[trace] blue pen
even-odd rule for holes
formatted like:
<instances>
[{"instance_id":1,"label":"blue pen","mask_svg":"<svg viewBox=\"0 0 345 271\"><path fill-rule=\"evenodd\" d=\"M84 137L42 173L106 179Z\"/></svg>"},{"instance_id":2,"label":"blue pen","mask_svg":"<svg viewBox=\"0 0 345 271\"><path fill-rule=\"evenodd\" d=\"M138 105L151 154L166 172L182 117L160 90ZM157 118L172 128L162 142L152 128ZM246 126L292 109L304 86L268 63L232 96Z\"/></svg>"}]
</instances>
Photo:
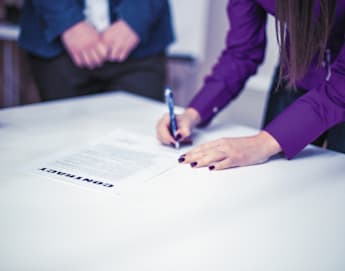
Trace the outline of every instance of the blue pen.
<instances>
[{"instance_id":1,"label":"blue pen","mask_svg":"<svg viewBox=\"0 0 345 271\"><path fill-rule=\"evenodd\" d=\"M176 117L174 111L174 99L172 90L168 87L165 90L165 100L169 110L170 122L170 132L174 138L176 137L177 133L177 126ZM175 143L175 147L177 150L180 146L179 142L176 141Z\"/></svg>"}]
</instances>

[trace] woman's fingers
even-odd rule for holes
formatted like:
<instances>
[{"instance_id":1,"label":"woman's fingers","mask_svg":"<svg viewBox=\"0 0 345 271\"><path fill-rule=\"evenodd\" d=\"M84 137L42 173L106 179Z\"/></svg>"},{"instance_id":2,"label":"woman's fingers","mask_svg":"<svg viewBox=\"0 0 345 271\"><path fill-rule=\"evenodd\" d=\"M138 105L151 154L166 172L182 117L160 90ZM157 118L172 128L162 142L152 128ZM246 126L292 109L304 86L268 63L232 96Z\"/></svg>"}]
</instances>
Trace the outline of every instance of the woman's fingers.
<instances>
[{"instance_id":1,"label":"woman's fingers","mask_svg":"<svg viewBox=\"0 0 345 271\"><path fill-rule=\"evenodd\" d=\"M190 137L191 135L191 125L187 121L183 115L177 115L176 118L178 128L176 134L176 140L181 142Z\"/></svg>"},{"instance_id":2,"label":"woman's fingers","mask_svg":"<svg viewBox=\"0 0 345 271\"><path fill-rule=\"evenodd\" d=\"M216 162L212 163L208 166L209 168L209 170L222 170L234 167L236 166L230 158L229 158Z\"/></svg>"},{"instance_id":3,"label":"woman's fingers","mask_svg":"<svg viewBox=\"0 0 345 271\"><path fill-rule=\"evenodd\" d=\"M190 137L191 133L190 129L187 127L183 126L181 127L177 130L175 139L178 141L182 141L181 142Z\"/></svg>"},{"instance_id":4,"label":"woman's fingers","mask_svg":"<svg viewBox=\"0 0 345 271\"><path fill-rule=\"evenodd\" d=\"M185 163L189 163L192 167L200 168L201 167L207 167L213 164L222 160L226 159L226 154L220 151L213 151L208 153L200 152L191 154L193 155L186 156L186 160Z\"/></svg>"},{"instance_id":5,"label":"woman's fingers","mask_svg":"<svg viewBox=\"0 0 345 271\"><path fill-rule=\"evenodd\" d=\"M187 155L192 155L194 153L204 152L205 153L215 150L216 152L219 148L220 152L222 149L222 145L220 144L220 140L214 140L216 141L207 142L209 143L202 144L192 149Z\"/></svg>"},{"instance_id":6,"label":"woman's fingers","mask_svg":"<svg viewBox=\"0 0 345 271\"><path fill-rule=\"evenodd\" d=\"M220 151L215 151L203 156L202 158L197 161L197 163L196 167L207 167L225 159L226 159L226 154Z\"/></svg>"},{"instance_id":7,"label":"woman's fingers","mask_svg":"<svg viewBox=\"0 0 345 271\"><path fill-rule=\"evenodd\" d=\"M193 153L185 154L180 157L179 160L180 163L188 164L192 164L192 162L195 168L196 164L193 163L197 163L198 163L198 161L202 159L204 155L204 153L200 152L195 152Z\"/></svg>"},{"instance_id":8,"label":"woman's fingers","mask_svg":"<svg viewBox=\"0 0 345 271\"><path fill-rule=\"evenodd\" d=\"M212 141L198 146L179 158L179 163L190 164L194 168L207 167L211 170L219 170L231 167L233 167L233 163L234 161L229 154L231 151L231 144L222 138L218 140ZM236 152L234 149L234 156Z\"/></svg>"},{"instance_id":9,"label":"woman's fingers","mask_svg":"<svg viewBox=\"0 0 345 271\"><path fill-rule=\"evenodd\" d=\"M156 129L157 133L157 137L160 142L166 145L174 144L175 142L175 141L170 132L169 125L170 125L169 118L167 115L164 115L160 121L158 123Z\"/></svg>"},{"instance_id":10,"label":"woman's fingers","mask_svg":"<svg viewBox=\"0 0 345 271\"><path fill-rule=\"evenodd\" d=\"M191 133L191 128L187 121L180 115L177 116L177 123L178 129L175 135L172 135L170 131L170 119L168 114L166 114L158 121L156 129L157 133L157 137L159 141L166 145L174 144L177 142L182 142L190 137Z\"/></svg>"}]
</instances>

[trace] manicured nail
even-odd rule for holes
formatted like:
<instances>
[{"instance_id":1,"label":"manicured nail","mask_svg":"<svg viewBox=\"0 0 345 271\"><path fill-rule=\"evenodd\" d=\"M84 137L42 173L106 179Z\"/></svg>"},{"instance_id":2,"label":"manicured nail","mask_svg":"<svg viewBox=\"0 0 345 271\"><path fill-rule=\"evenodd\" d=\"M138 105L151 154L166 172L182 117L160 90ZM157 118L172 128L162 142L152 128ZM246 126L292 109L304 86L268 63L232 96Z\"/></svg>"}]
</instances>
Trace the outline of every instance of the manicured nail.
<instances>
[{"instance_id":1,"label":"manicured nail","mask_svg":"<svg viewBox=\"0 0 345 271\"><path fill-rule=\"evenodd\" d=\"M213 165L209 166L209 170L211 170L211 171L215 169L215 167L216 166Z\"/></svg>"},{"instance_id":2,"label":"manicured nail","mask_svg":"<svg viewBox=\"0 0 345 271\"><path fill-rule=\"evenodd\" d=\"M197 162L193 162L189 165L191 165L191 167L196 167L198 163Z\"/></svg>"},{"instance_id":3,"label":"manicured nail","mask_svg":"<svg viewBox=\"0 0 345 271\"><path fill-rule=\"evenodd\" d=\"M177 134L175 138L175 140L179 141L180 140L182 139L182 135L181 134Z\"/></svg>"},{"instance_id":4,"label":"manicured nail","mask_svg":"<svg viewBox=\"0 0 345 271\"><path fill-rule=\"evenodd\" d=\"M178 160L179 163L183 163L185 160L185 158L184 157L180 157Z\"/></svg>"}]
</instances>

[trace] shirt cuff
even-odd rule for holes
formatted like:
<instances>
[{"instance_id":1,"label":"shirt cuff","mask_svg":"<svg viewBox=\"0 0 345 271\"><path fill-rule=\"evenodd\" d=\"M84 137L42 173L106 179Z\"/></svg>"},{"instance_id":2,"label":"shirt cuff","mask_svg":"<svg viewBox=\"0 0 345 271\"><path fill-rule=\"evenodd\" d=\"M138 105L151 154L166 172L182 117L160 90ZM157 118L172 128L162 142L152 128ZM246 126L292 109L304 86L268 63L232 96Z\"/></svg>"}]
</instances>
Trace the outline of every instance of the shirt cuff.
<instances>
[{"instance_id":1,"label":"shirt cuff","mask_svg":"<svg viewBox=\"0 0 345 271\"><path fill-rule=\"evenodd\" d=\"M287 159L291 159L303 149L307 145L312 142L328 128L325 125L322 120L309 103L302 100L298 100L278 116L263 129L275 138L280 145Z\"/></svg>"},{"instance_id":2,"label":"shirt cuff","mask_svg":"<svg viewBox=\"0 0 345 271\"><path fill-rule=\"evenodd\" d=\"M224 108L224 106L228 104L231 98L231 96L229 92L225 90L225 83L221 81L214 81L214 82L206 84L206 86L200 90L200 91L191 102L188 107L191 107L197 110L201 117L201 121L199 125L200 127L208 125L211 120Z\"/></svg>"}]
</instances>

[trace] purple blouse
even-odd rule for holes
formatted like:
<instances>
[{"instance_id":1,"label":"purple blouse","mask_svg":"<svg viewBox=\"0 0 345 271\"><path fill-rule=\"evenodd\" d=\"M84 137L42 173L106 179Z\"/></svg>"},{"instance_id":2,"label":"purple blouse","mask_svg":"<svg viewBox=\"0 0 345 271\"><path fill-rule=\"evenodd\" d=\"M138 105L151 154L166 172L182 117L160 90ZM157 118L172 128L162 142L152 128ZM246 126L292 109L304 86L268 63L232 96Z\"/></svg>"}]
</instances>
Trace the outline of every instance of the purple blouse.
<instances>
[{"instance_id":1,"label":"purple blouse","mask_svg":"<svg viewBox=\"0 0 345 271\"><path fill-rule=\"evenodd\" d=\"M297 82L297 86L309 90L306 94L301 97L263 129L270 134L278 141L288 159L294 156L326 130L335 125L345 121L345 0L338 0L336 20L328 44L328 51L330 55L330 64L323 67L318 67L313 63L304 78ZM267 13L274 14L275 0L230 0L227 9L227 13L230 20L231 28L227 35L226 46L212 72L205 80L204 85L200 91L194 98L189 106L197 110L201 114L202 124L206 124L223 108L238 95L243 88L246 81L250 76L256 73L258 66L263 62L266 44L266 25Z\"/></svg>"}]
</instances>

